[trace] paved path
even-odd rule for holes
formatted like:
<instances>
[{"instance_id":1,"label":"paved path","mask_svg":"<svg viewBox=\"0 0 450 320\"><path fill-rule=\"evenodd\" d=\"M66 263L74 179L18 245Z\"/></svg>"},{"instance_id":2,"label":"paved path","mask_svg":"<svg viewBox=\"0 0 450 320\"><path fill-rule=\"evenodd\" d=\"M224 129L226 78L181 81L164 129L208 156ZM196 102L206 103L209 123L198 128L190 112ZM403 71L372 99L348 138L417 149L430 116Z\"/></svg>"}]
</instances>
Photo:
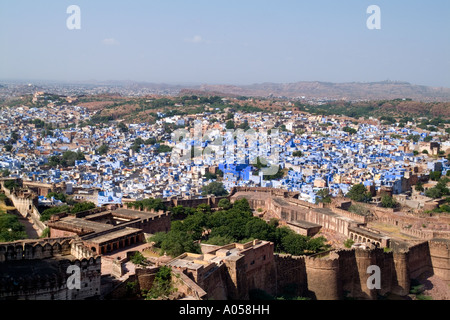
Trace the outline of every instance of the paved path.
<instances>
[{"instance_id":1,"label":"paved path","mask_svg":"<svg viewBox=\"0 0 450 320\"><path fill-rule=\"evenodd\" d=\"M25 228L25 231L27 235L28 239L39 239L39 236L37 231L34 226L34 225L29 219L23 218L20 214L16 214L17 217L18 215L19 221Z\"/></svg>"}]
</instances>

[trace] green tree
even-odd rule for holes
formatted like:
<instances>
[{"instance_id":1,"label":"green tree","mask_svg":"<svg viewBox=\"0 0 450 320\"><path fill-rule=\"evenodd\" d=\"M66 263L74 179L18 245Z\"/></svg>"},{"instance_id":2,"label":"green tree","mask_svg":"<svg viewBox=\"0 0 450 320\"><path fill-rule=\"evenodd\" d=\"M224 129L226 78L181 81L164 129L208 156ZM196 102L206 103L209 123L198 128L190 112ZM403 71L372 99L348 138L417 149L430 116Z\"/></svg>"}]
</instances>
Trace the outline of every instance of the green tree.
<instances>
[{"instance_id":1,"label":"green tree","mask_svg":"<svg viewBox=\"0 0 450 320\"><path fill-rule=\"evenodd\" d=\"M259 218L253 217L246 222L245 228L245 238L250 239L262 239L273 242L275 239L275 229L268 224L263 220Z\"/></svg>"},{"instance_id":2,"label":"green tree","mask_svg":"<svg viewBox=\"0 0 450 320\"><path fill-rule=\"evenodd\" d=\"M308 251L308 253L316 253L324 250L326 246L325 244L326 240L327 239L322 236L320 237L313 238L311 239L307 238L306 251Z\"/></svg>"},{"instance_id":3,"label":"green tree","mask_svg":"<svg viewBox=\"0 0 450 320\"><path fill-rule=\"evenodd\" d=\"M235 240L230 236L225 236L217 235L215 236L209 237L204 243L213 245L222 246L235 242Z\"/></svg>"},{"instance_id":4,"label":"green tree","mask_svg":"<svg viewBox=\"0 0 450 320\"><path fill-rule=\"evenodd\" d=\"M151 288L148 292L144 292L145 299L148 300L155 299L163 297L167 298L171 294L176 291L172 284L172 269L168 266L162 266L156 274L154 281Z\"/></svg>"},{"instance_id":5,"label":"green tree","mask_svg":"<svg viewBox=\"0 0 450 320\"><path fill-rule=\"evenodd\" d=\"M247 120L245 120L245 121L241 123L238 127L240 129L244 130L244 131L249 129L250 127Z\"/></svg>"},{"instance_id":6,"label":"green tree","mask_svg":"<svg viewBox=\"0 0 450 320\"><path fill-rule=\"evenodd\" d=\"M169 209L172 214L172 220L184 218L188 216L190 214L194 214L194 211L196 211L192 208L186 207L180 205L173 207L172 207Z\"/></svg>"},{"instance_id":7,"label":"green tree","mask_svg":"<svg viewBox=\"0 0 450 320\"><path fill-rule=\"evenodd\" d=\"M428 197L435 199L443 197L443 196L450 195L450 191L448 187L447 188L447 183L450 182L450 178L443 176L438 182L435 187L429 189L425 191L425 195Z\"/></svg>"},{"instance_id":8,"label":"green tree","mask_svg":"<svg viewBox=\"0 0 450 320\"><path fill-rule=\"evenodd\" d=\"M107 144L102 144L97 150L97 154L100 155L106 155L108 153L109 149L109 145Z\"/></svg>"},{"instance_id":9,"label":"green tree","mask_svg":"<svg viewBox=\"0 0 450 320\"><path fill-rule=\"evenodd\" d=\"M420 139L420 135L416 135L410 134L412 135L408 135L406 138L407 140L411 140L417 143Z\"/></svg>"},{"instance_id":10,"label":"green tree","mask_svg":"<svg viewBox=\"0 0 450 320\"><path fill-rule=\"evenodd\" d=\"M302 255L304 254L307 247L307 241L306 237L299 236L294 233L291 233L282 238L282 245L284 249L286 252L296 256Z\"/></svg>"},{"instance_id":11,"label":"green tree","mask_svg":"<svg viewBox=\"0 0 450 320\"><path fill-rule=\"evenodd\" d=\"M263 220L252 215L252 210L247 199L243 198L234 202L230 209L211 212L210 208L198 206L194 213L189 215L182 221L172 221L169 233L158 233L149 238L149 241L154 242L154 246L161 249L161 253L166 252L172 256L177 256L185 252L191 252L196 253L200 252L200 248L197 242L200 240L206 243L218 245L223 245L235 242L245 242L255 239L270 241L274 243L276 251L292 254L310 254L322 251L327 248L323 237L313 239L297 234L286 226L279 227L278 220L272 219L267 223ZM177 211L182 209L178 207Z\"/></svg>"},{"instance_id":12,"label":"green tree","mask_svg":"<svg viewBox=\"0 0 450 320\"><path fill-rule=\"evenodd\" d=\"M226 190L221 182L214 181L207 185L202 188L202 193L203 195L207 195L212 194L216 196L223 196L228 194L228 191Z\"/></svg>"},{"instance_id":13,"label":"green tree","mask_svg":"<svg viewBox=\"0 0 450 320\"><path fill-rule=\"evenodd\" d=\"M208 171L207 171L204 176L207 180L213 180L217 179L217 175L212 173Z\"/></svg>"},{"instance_id":14,"label":"green tree","mask_svg":"<svg viewBox=\"0 0 450 320\"><path fill-rule=\"evenodd\" d=\"M75 152L70 150L65 152L60 156L52 156L50 157L48 162L49 166L54 167L58 166L56 165L60 165L63 167L74 166L76 160L80 161L82 160L86 160L84 155L81 151Z\"/></svg>"},{"instance_id":15,"label":"green tree","mask_svg":"<svg viewBox=\"0 0 450 320\"><path fill-rule=\"evenodd\" d=\"M218 203L218 207L222 209L227 210L231 208L231 204L229 200L225 198L223 199L221 199Z\"/></svg>"},{"instance_id":16,"label":"green tree","mask_svg":"<svg viewBox=\"0 0 450 320\"><path fill-rule=\"evenodd\" d=\"M20 187L18 183L14 180L8 180L4 182L4 187L10 190L11 191L16 188L16 189Z\"/></svg>"},{"instance_id":17,"label":"green tree","mask_svg":"<svg viewBox=\"0 0 450 320\"><path fill-rule=\"evenodd\" d=\"M172 257L176 257L186 252L197 253L201 253L200 246L194 240L192 235L185 232L181 232L176 229L175 230L171 230L167 233L158 233L148 239L151 242L155 242L155 247L161 248L161 253L166 253Z\"/></svg>"},{"instance_id":18,"label":"green tree","mask_svg":"<svg viewBox=\"0 0 450 320\"><path fill-rule=\"evenodd\" d=\"M94 203L90 202L84 202L80 203L76 203L71 210L71 213L77 213L89 210L96 208L96 206Z\"/></svg>"},{"instance_id":19,"label":"green tree","mask_svg":"<svg viewBox=\"0 0 450 320\"><path fill-rule=\"evenodd\" d=\"M145 146L146 145L155 145L157 142L156 138L150 138L144 141Z\"/></svg>"},{"instance_id":20,"label":"green tree","mask_svg":"<svg viewBox=\"0 0 450 320\"><path fill-rule=\"evenodd\" d=\"M295 157L302 157L303 155L302 151L294 151L292 155Z\"/></svg>"},{"instance_id":21,"label":"green tree","mask_svg":"<svg viewBox=\"0 0 450 320\"><path fill-rule=\"evenodd\" d=\"M8 214L2 213L4 214L0 214L0 242L9 242L19 240L26 239L27 237L24 226L20 222L17 216L12 214Z\"/></svg>"},{"instance_id":22,"label":"green tree","mask_svg":"<svg viewBox=\"0 0 450 320\"><path fill-rule=\"evenodd\" d=\"M197 212L194 214L189 216L182 221L176 221L172 223L172 227L174 231L178 231L186 233L192 236L193 239L201 239L204 231L207 224L207 218L205 213L201 212Z\"/></svg>"},{"instance_id":23,"label":"green tree","mask_svg":"<svg viewBox=\"0 0 450 320\"><path fill-rule=\"evenodd\" d=\"M145 264L147 260L141 252L136 252L130 257L130 261L134 264L140 266L145 265Z\"/></svg>"},{"instance_id":24,"label":"green tree","mask_svg":"<svg viewBox=\"0 0 450 320\"><path fill-rule=\"evenodd\" d=\"M227 120L225 127L230 130L235 129L235 124L233 120L229 120L228 122Z\"/></svg>"},{"instance_id":25,"label":"green tree","mask_svg":"<svg viewBox=\"0 0 450 320\"><path fill-rule=\"evenodd\" d=\"M172 147L165 145L159 145L157 149L154 151L158 154L163 153L168 153L172 151Z\"/></svg>"},{"instance_id":26,"label":"green tree","mask_svg":"<svg viewBox=\"0 0 450 320\"><path fill-rule=\"evenodd\" d=\"M371 194L367 191L366 187L362 184L354 184L349 191L346 196L353 200L353 201L362 202L370 202L372 198Z\"/></svg>"},{"instance_id":27,"label":"green tree","mask_svg":"<svg viewBox=\"0 0 450 320\"><path fill-rule=\"evenodd\" d=\"M344 126L343 131L348 133L352 135L357 133L357 130L353 128L349 127L345 127Z\"/></svg>"},{"instance_id":28,"label":"green tree","mask_svg":"<svg viewBox=\"0 0 450 320\"><path fill-rule=\"evenodd\" d=\"M0 193L0 202L6 203L8 201L8 197L3 193ZM2 213L0 210L0 214Z\"/></svg>"},{"instance_id":29,"label":"green tree","mask_svg":"<svg viewBox=\"0 0 450 320\"><path fill-rule=\"evenodd\" d=\"M348 240L344 241L344 246L347 248L351 248L354 243L355 243L354 240L350 239L346 239Z\"/></svg>"},{"instance_id":30,"label":"green tree","mask_svg":"<svg viewBox=\"0 0 450 320\"><path fill-rule=\"evenodd\" d=\"M40 220L44 222L49 220L53 215L65 212L70 212L70 208L66 205L62 205L64 206L59 206L50 208L43 211L40 216Z\"/></svg>"},{"instance_id":31,"label":"green tree","mask_svg":"<svg viewBox=\"0 0 450 320\"><path fill-rule=\"evenodd\" d=\"M67 202L67 198L65 194L64 193L50 192L47 195L47 199L51 199L52 197L56 200L62 201L63 202Z\"/></svg>"},{"instance_id":32,"label":"green tree","mask_svg":"<svg viewBox=\"0 0 450 320\"><path fill-rule=\"evenodd\" d=\"M431 171L429 175L430 179L433 181L437 181L441 178L442 174L442 172L440 171Z\"/></svg>"},{"instance_id":33,"label":"green tree","mask_svg":"<svg viewBox=\"0 0 450 320\"><path fill-rule=\"evenodd\" d=\"M331 203L332 200L331 195L329 191L329 189L325 188L327 189L322 189L317 191L316 196L317 194L318 198L316 198L317 203L318 202L327 203Z\"/></svg>"},{"instance_id":34,"label":"green tree","mask_svg":"<svg viewBox=\"0 0 450 320\"><path fill-rule=\"evenodd\" d=\"M6 169L4 169L0 171L2 177L7 177L11 174L10 170Z\"/></svg>"},{"instance_id":35,"label":"green tree","mask_svg":"<svg viewBox=\"0 0 450 320\"><path fill-rule=\"evenodd\" d=\"M276 173L272 175L264 175L263 178L265 180L276 180L281 179L284 175L284 171L281 166L280 164ZM277 167L271 166L271 170L275 168Z\"/></svg>"},{"instance_id":36,"label":"green tree","mask_svg":"<svg viewBox=\"0 0 450 320\"><path fill-rule=\"evenodd\" d=\"M415 186L415 190L421 192L425 191L424 190L423 183L419 181Z\"/></svg>"},{"instance_id":37,"label":"green tree","mask_svg":"<svg viewBox=\"0 0 450 320\"><path fill-rule=\"evenodd\" d=\"M47 227L42 231L42 233L40 237L41 238L46 238L50 237L50 229L51 228Z\"/></svg>"},{"instance_id":38,"label":"green tree","mask_svg":"<svg viewBox=\"0 0 450 320\"><path fill-rule=\"evenodd\" d=\"M381 203L384 208L395 208L398 204L393 197L388 195L384 195L381 200Z\"/></svg>"},{"instance_id":39,"label":"green tree","mask_svg":"<svg viewBox=\"0 0 450 320\"><path fill-rule=\"evenodd\" d=\"M437 188L431 188L427 190L426 189L425 194L426 196L434 199L441 198L442 196L442 192Z\"/></svg>"}]
</instances>

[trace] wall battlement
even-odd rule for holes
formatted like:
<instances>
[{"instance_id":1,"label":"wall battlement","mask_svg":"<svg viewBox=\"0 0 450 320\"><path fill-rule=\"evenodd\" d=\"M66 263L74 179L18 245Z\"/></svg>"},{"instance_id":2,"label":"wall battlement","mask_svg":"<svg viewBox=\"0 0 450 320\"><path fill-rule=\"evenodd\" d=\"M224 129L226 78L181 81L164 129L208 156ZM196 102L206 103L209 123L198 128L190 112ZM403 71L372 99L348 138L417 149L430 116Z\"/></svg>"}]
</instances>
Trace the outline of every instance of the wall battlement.
<instances>
[{"instance_id":1,"label":"wall battlement","mask_svg":"<svg viewBox=\"0 0 450 320\"><path fill-rule=\"evenodd\" d=\"M34 241L19 241L0 244L0 262L19 260L28 260L43 259L52 257L55 255L68 255L71 251L71 244L72 238L67 238L65 239L49 239Z\"/></svg>"},{"instance_id":2,"label":"wall battlement","mask_svg":"<svg viewBox=\"0 0 450 320\"><path fill-rule=\"evenodd\" d=\"M434 239L419 243L403 250L386 252L382 248L377 248L365 250L361 249L339 249L331 252L326 256L321 255L311 256L297 256L274 254L274 259L277 271L277 288L279 293L285 285L295 283L298 289L298 294L320 300L334 300L341 299L346 295L362 299L377 299L377 296L392 293L400 295L408 295L410 288L411 280L423 274L433 274L450 284L450 241L446 239ZM367 282L371 274L367 272L369 266L379 266L381 274L381 289L371 289L367 287Z\"/></svg>"},{"instance_id":3,"label":"wall battlement","mask_svg":"<svg viewBox=\"0 0 450 320\"><path fill-rule=\"evenodd\" d=\"M85 247L81 241L77 240L73 237L69 237L65 238L51 238L39 240L24 240L6 243L0 243L0 263L4 262L26 260L38 260L68 255L71 255L76 258L81 259L86 259L95 258L96 256L89 248Z\"/></svg>"},{"instance_id":4,"label":"wall battlement","mask_svg":"<svg viewBox=\"0 0 450 320\"><path fill-rule=\"evenodd\" d=\"M95 296L100 294L101 257L95 255L78 240L71 238L60 238L58 239L45 239L34 241L26 240L0 244L0 299L26 299L35 300L40 299L51 300L55 299L60 300L82 299ZM72 274L68 271L70 266L78 266L80 271L80 290L69 290L67 282Z\"/></svg>"}]
</instances>

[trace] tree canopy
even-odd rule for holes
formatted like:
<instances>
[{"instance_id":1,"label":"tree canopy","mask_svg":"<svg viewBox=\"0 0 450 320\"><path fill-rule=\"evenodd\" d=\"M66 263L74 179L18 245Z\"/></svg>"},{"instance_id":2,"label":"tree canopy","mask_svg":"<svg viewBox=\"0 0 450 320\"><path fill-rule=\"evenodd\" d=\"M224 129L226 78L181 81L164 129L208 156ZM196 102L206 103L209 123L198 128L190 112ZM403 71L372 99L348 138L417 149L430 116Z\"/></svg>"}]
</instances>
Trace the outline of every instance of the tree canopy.
<instances>
[{"instance_id":1,"label":"tree canopy","mask_svg":"<svg viewBox=\"0 0 450 320\"><path fill-rule=\"evenodd\" d=\"M86 160L84 155L81 151L75 152L70 150L65 152L61 155L51 156L48 161L48 165L52 167L55 167L59 165L63 167L74 166L76 161Z\"/></svg>"},{"instance_id":2,"label":"tree canopy","mask_svg":"<svg viewBox=\"0 0 450 320\"><path fill-rule=\"evenodd\" d=\"M226 190L221 182L214 181L207 185L202 188L202 195L207 195L212 194L216 196L223 196L228 194L228 191Z\"/></svg>"},{"instance_id":3,"label":"tree canopy","mask_svg":"<svg viewBox=\"0 0 450 320\"><path fill-rule=\"evenodd\" d=\"M167 233L157 233L148 240L154 242L156 247L160 248L161 252L165 252L172 256L177 256L185 252L200 253L199 241L210 244L219 245L223 245L231 243L244 243L256 239L264 240L273 242L276 251L296 255L310 254L322 251L326 248L325 243L326 239L322 237L314 238L304 236L297 234L292 230L285 226L279 227L277 221L271 221L268 223L252 214L252 210L247 200L244 198L233 203L228 209L211 212L210 206L200 206L182 221L172 221L171 230Z\"/></svg>"},{"instance_id":4,"label":"tree canopy","mask_svg":"<svg viewBox=\"0 0 450 320\"><path fill-rule=\"evenodd\" d=\"M371 194L367 191L366 187L362 184L354 184L349 191L346 196L355 201L360 202L370 202L372 198Z\"/></svg>"},{"instance_id":5,"label":"tree canopy","mask_svg":"<svg viewBox=\"0 0 450 320\"><path fill-rule=\"evenodd\" d=\"M24 226L20 222L17 216L10 214L0 213L0 242L9 242L19 240L26 239L27 237Z\"/></svg>"},{"instance_id":6,"label":"tree canopy","mask_svg":"<svg viewBox=\"0 0 450 320\"><path fill-rule=\"evenodd\" d=\"M447 183L450 182L450 178L446 176L445 176L441 178L440 179L436 185L436 186L425 191L425 195L428 197L435 199L440 198L447 195L450 195L450 190L447 186Z\"/></svg>"}]
</instances>

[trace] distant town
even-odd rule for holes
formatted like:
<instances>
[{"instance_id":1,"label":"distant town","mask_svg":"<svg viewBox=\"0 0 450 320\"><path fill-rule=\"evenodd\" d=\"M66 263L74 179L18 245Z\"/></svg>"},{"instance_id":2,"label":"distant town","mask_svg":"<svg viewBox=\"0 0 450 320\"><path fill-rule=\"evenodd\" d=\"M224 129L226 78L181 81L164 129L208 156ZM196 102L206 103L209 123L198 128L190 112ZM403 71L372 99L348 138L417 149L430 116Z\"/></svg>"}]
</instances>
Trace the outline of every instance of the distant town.
<instances>
[{"instance_id":1,"label":"distant town","mask_svg":"<svg viewBox=\"0 0 450 320\"><path fill-rule=\"evenodd\" d=\"M0 89L3 97L0 113L0 166L2 193L0 223L0 299L189 299L251 299L265 295L273 298L338 299L350 298L371 299L393 295L407 299L449 299L450 241L450 119L444 115L428 116L400 111L376 113L371 104L401 106L422 104L405 98L381 102L361 101L354 105L323 97L280 97L208 96L180 90L117 92L114 87L93 92L80 88L44 92L33 85L17 86L11 84ZM350 255L361 256L368 251L371 260L391 269L381 280L385 288L356 288L355 282L365 282L368 275L356 261L345 263ZM14 281L25 276L12 263L24 263L23 270L34 267L26 259L39 259L44 277L55 280L41 289L32 278L15 287ZM73 292L60 262L61 257L87 265L81 280L83 288ZM157 280L149 281L146 275L166 282L171 272L180 280L159 291L155 289ZM423 274L433 277L434 288L424 288ZM327 264L333 271L321 275L320 263ZM242 215L237 222L221 225L233 215ZM328 279L331 287L326 289L319 283L321 278ZM446 103L437 103L434 110L445 110ZM276 284L267 279L276 274L279 278ZM423 102L424 110L433 104ZM49 274L56 267L58 276ZM241 223L243 230L235 230Z\"/></svg>"}]
</instances>

